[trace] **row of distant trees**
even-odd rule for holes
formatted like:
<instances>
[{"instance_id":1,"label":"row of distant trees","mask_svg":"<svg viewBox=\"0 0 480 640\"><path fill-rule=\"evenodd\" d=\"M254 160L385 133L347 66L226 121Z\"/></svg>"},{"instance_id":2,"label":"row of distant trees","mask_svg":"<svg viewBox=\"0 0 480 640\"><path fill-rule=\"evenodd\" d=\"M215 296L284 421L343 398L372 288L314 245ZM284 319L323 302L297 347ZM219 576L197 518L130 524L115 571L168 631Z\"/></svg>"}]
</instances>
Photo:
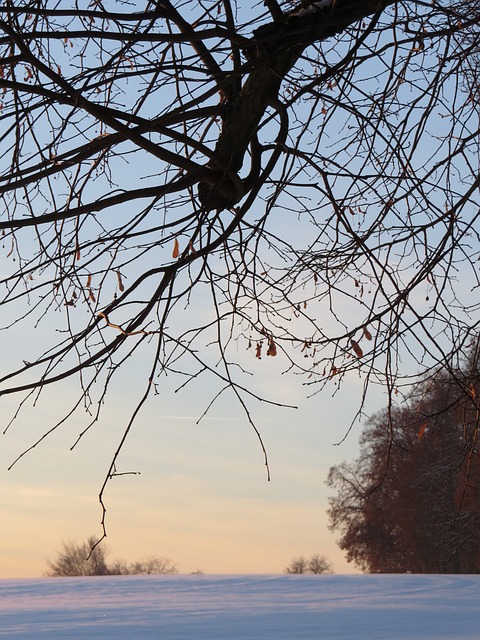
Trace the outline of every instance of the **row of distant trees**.
<instances>
[{"instance_id":1,"label":"row of distant trees","mask_svg":"<svg viewBox=\"0 0 480 640\"><path fill-rule=\"evenodd\" d=\"M325 556L316 554L308 558L301 556L295 557L286 568L284 573L291 574L303 574L308 573L320 575L321 574L329 574L333 573L332 565Z\"/></svg>"},{"instance_id":2,"label":"row of distant trees","mask_svg":"<svg viewBox=\"0 0 480 640\"><path fill-rule=\"evenodd\" d=\"M116 559L111 563L107 562L108 549L103 544L96 544L96 540L92 535L85 543L65 542L56 559L47 561L49 569L46 575L52 577L104 576L108 575L171 574L178 573L177 566L168 558L152 556L130 563L120 559ZM285 569L285 573L292 574L301 574L305 573L320 574L332 573L331 565L325 556L314 555L308 559L302 556L293 559L289 566Z\"/></svg>"},{"instance_id":3,"label":"row of distant trees","mask_svg":"<svg viewBox=\"0 0 480 640\"><path fill-rule=\"evenodd\" d=\"M434 372L412 388L408 396L396 405L390 404L368 420L361 435L359 456L351 462L344 462L330 469L327 484L337 493L330 498L330 529L341 534L338 543L348 560L364 571L372 573L480 573L480 452L478 443L480 422L480 340L475 337L465 344L463 359L455 363L448 359ZM309 559L302 556L293 559L285 573L331 573L331 565L324 556L313 556Z\"/></svg>"},{"instance_id":4,"label":"row of distant trees","mask_svg":"<svg viewBox=\"0 0 480 640\"><path fill-rule=\"evenodd\" d=\"M95 537L91 536L85 543L63 542L63 550L59 552L56 559L47 561L49 569L47 575L53 577L95 576L116 575L159 574L178 574L177 566L170 560L162 557L149 557L130 563L120 559L116 559L111 563L107 562L108 549L103 544L97 544Z\"/></svg>"},{"instance_id":5,"label":"row of distant trees","mask_svg":"<svg viewBox=\"0 0 480 640\"><path fill-rule=\"evenodd\" d=\"M363 431L359 458L331 468L327 484L337 492L330 500L329 512L331 529L340 533L339 545L346 553L348 559L366 572L455 573L480 573L480 454L478 442L480 415L480 342L476 340L465 348L465 357L457 368L448 363L414 389L403 404L388 407L371 418Z\"/></svg>"}]
</instances>

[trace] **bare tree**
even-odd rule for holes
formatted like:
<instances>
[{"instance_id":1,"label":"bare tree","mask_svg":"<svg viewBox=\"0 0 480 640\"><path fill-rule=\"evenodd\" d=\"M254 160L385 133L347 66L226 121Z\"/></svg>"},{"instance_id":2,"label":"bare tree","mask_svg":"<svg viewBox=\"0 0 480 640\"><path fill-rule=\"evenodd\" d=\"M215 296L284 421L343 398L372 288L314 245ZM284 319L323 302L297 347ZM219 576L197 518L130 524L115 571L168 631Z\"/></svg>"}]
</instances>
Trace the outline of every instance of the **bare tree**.
<instances>
[{"instance_id":1,"label":"bare tree","mask_svg":"<svg viewBox=\"0 0 480 640\"><path fill-rule=\"evenodd\" d=\"M179 573L176 566L170 559L152 556L130 563L122 559L117 559L111 564L107 563L108 552L103 543L99 543L95 536L90 536L86 542L80 544L73 542L64 542L62 551L58 553L57 560L47 560L49 568L47 575L51 577L103 576L107 575L170 574Z\"/></svg>"},{"instance_id":2,"label":"bare tree","mask_svg":"<svg viewBox=\"0 0 480 640\"><path fill-rule=\"evenodd\" d=\"M370 420L362 433L360 457L349 463L343 463L330 469L328 484L336 492L330 499L329 515L332 529L340 534L339 545L347 553L347 559L366 571L385 573L480 573L480 510L478 504L480 485L480 453L477 439L478 416L458 387L458 381L462 376L476 396L480 391L479 353L477 349L474 358L467 359L467 368L453 377L444 369L418 387L403 408L383 411Z\"/></svg>"},{"instance_id":3,"label":"bare tree","mask_svg":"<svg viewBox=\"0 0 480 640\"><path fill-rule=\"evenodd\" d=\"M286 568L284 573L291 574L303 574L307 572L308 568L308 561L303 555L298 557L294 558Z\"/></svg>"},{"instance_id":4,"label":"bare tree","mask_svg":"<svg viewBox=\"0 0 480 640\"><path fill-rule=\"evenodd\" d=\"M210 378L212 400L231 392L262 439L248 408L258 396L239 345L252 357L280 356L286 371L303 374L313 393L327 387L338 389L351 371L363 377L365 395L371 383L383 384L392 399L413 377L462 352L470 331L477 325L479 179L478 79L480 7L478 1L329 0L307 1L268 0L254 5L239 0L94 2L83 8L69 1L53 5L45 0L20 0L0 6L0 187L3 258L1 276L2 328L4 340L19 347L3 359L0 395L18 394L20 409L65 379L78 380L78 399L32 446L82 408L91 414L82 434L97 422L112 383L131 358L149 355L144 390L113 455L104 483L117 474L118 455L142 404L161 387L165 375L176 375L180 389L202 377ZM35 327L36 345L24 343Z\"/></svg>"},{"instance_id":5,"label":"bare tree","mask_svg":"<svg viewBox=\"0 0 480 640\"><path fill-rule=\"evenodd\" d=\"M315 554L309 558L308 565L308 572L315 574L329 574L333 573L332 566L328 559L323 555Z\"/></svg>"},{"instance_id":6,"label":"bare tree","mask_svg":"<svg viewBox=\"0 0 480 640\"><path fill-rule=\"evenodd\" d=\"M293 559L289 565L286 568L284 572L288 574L302 574L306 573L319 574L328 574L333 573L332 565L324 555L315 554L309 558L305 558L304 556L299 556Z\"/></svg>"},{"instance_id":7,"label":"bare tree","mask_svg":"<svg viewBox=\"0 0 480 640\"><path fill-rule=\"evenodd\" d=\"M97 540L93 535L85 543L79 544L72 542L63 542L63 549L58 555L57 559L53 561L49 560L47 561L49 568L47 575L51 577L103 576L110 574L106 561L106 551L105 546L101 544L97 544Z\"/></svg>"}]
</instances>

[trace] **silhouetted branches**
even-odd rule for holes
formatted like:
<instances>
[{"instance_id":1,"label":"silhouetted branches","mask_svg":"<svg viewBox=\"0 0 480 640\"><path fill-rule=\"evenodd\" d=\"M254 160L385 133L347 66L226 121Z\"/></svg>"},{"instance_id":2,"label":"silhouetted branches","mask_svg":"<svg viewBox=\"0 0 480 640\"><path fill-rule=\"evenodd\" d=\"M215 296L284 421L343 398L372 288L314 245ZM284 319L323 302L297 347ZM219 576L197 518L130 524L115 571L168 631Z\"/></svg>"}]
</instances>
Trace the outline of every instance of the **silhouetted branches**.
<instances>
[{"instance_id":1,"label":"silhouetted branches","mask_svg":"<svg viewBox=\"0 0 480 640\"><path fill-rule=\"evenodd\" d=\"M416 377L462 351L463 342L478 323L478 59L479 2L381 2L342 0L297 3L280 1L243 5L239 2L95 2L82 9L68 2L56 8L43 0L23 0L0 7L0 189L3 262L1 281L4 338L11 343L35 329L36 348L19 347L3 364L0 393L35 399L52 385L72 377L79 381L79 396L72 410L83 407L92 414L87 430L98 420L108 389L119 370L150 347L140 407L169 373L177 375L180 387L205 375L212 383L212 398L229 389L250 418L248 400L258 394L248 375L248 357L278 356L288 372L303 373L312 392L341 383L352 369L363 376L365 387L380 382L392 397ZM118 448L107 477L116 475ZM61 427L69 410L52 429Z\"/></svg>"}]
</instances>

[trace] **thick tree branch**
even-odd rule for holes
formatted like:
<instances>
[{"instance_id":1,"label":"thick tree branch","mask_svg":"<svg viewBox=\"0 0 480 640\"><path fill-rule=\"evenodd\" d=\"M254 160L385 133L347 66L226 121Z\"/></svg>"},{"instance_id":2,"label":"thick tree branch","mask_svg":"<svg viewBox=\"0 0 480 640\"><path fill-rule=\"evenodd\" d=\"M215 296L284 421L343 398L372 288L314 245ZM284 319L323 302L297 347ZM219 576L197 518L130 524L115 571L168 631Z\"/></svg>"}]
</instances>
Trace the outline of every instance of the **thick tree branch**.
<instances>
[{"instance_id":1,"label":"thick tree branch","mask_svg":"<svg viewBox=\"0 0 480 640\"><path fill-rule=\"evenodd\" d=\"M238 174L242 167L246 150L255 137L259 124L267 109L277 100L280 87L284 79L308 46L322 41L344 31L347 27L368 16L379 12L388 4L397 0L390 0L382 4L372 1L339 0L330 6L323 6L316 11L300 11L285 15L282 21L277 20L262 26L256 30L249 46L245 51L249 61L250 73L239 95L232 100L227 100L223 120L223 127L215 148L215 159L208 164L220 175L223 167L228 167L230 174ZM216 186L200 184L199 195L203 204L207 209L232 207L237 201L225 198L220 193L223 177Z\"/></svg>"}]
</instances>

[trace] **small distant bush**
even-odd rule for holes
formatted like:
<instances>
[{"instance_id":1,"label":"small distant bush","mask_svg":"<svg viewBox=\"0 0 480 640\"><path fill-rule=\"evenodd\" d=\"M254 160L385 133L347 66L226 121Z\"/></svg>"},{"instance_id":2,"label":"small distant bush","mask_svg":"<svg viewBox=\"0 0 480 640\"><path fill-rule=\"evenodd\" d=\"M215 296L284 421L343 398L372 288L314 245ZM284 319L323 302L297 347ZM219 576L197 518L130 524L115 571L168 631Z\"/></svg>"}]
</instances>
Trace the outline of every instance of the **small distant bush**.
<instances>
[{"instance_id":1,"label":"small distant bush","mask_svg":"<svg viewBox=\"0 0 480 640\"><path fill-rule=\"evenodd\" d=\"M151 556L131 563L128 563L123 560L117 560L109 567L110 575L137 575L141 574L145 575L156 574L174 574L178 573L177 567L169 559L161 557L155 557Z\"/></svg>"}]
</instances>

